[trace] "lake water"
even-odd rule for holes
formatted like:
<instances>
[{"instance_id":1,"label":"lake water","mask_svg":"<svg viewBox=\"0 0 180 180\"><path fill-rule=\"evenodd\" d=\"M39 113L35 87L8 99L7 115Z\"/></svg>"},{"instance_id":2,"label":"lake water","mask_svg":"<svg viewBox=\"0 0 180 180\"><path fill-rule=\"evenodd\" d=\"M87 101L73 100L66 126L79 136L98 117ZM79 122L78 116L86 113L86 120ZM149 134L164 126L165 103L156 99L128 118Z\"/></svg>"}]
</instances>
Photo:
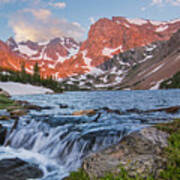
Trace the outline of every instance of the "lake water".
<instances>
[{"instance_id":1,"label":"lake water","mask_svg":"<svg viewBox=\"0 0 180 180\"><path fill-rule=\"evenodd\" d=\"M164 112L157 112L145 113L129 112L130 109L143 110L147 110L180 105L180 90L169 90L167 91L161 90L155 91L102 91L80 92L67 92L62 94L50 95L17 96L12 98L20 100L25 100L37 105L45 107L49 105L50 109L39 111L32 111L27 115L21 118L17 128L6 138L11 140L10 147L0 147L0 159L18 157L29 162L32 162L39 165L43 169L44 173L43 180L59 180L68 175L72 171L77 170L81 165L83 159L90 153L99 151L111 145L119 142L126 135L141 128L155 124L155 123L166 122L176 118L180 117L180 113L172 114L168 114ZM90 109L99 109L100 117L97 121L95 120L98 115L90 116L73 116L72 112ZM103 110L104 107L115 110L119 110L122 114L112 113ZM60 104L68 105L68 108L60 109ZM4 124L5 126L12 126L11 122Z\"/></svg>"}]
</instances>

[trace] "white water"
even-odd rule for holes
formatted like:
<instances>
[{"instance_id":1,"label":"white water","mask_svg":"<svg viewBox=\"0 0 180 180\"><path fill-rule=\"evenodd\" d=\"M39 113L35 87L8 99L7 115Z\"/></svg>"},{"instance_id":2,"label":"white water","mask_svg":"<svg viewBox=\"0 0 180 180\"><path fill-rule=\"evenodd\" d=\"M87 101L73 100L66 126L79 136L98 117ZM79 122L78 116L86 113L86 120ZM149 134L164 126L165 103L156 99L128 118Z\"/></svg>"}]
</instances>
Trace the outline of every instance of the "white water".
<instances>
[{"instance_id":1,"label":"white water","mask_svg":"<svg viewBox=\"0 0 180 180\"><path fill-rule=\"evenodd\" d=\"M89 153L96 152L120 141L121 138L131 132L141 128L152 124L166 121L176 117L180 117L180 113L172 115L162 112L158 112L146 114L129 113L125 113L121 115L100 111L102 114L99 120L95 122L97 115L91 117L85 116L71 116L72 112L80 110L101 108L107 106L112 109L117 109L124 113L129 109L135 108L143 110L179 105L180 105L180 90L174 90L172 91L129 91L85 92L74 92L57 95L45 95L23 96L17 96L16 99L27 100L35 104L43 106L50 106L52 109L41 111L43 112L32 111L26 116L22 117L19 122L17 129L7 136L6 142L9 142L9 147L0 147L0 159L18 157L28 162L35 163L43 170L44 174L43 180L60 180L72 171L76 170L80 167L83 160ZM60 109L59 106L60 102L70 106L66 109Z\"/></svg>"}]
</instances>

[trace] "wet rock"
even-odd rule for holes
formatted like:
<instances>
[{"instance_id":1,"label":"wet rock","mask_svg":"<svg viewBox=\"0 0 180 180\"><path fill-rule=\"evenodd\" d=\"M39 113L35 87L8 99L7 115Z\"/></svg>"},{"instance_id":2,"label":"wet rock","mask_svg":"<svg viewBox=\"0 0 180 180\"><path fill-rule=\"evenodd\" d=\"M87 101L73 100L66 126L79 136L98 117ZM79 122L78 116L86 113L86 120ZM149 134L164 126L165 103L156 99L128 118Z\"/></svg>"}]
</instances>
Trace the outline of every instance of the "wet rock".
<instances>
[{"instance_id":1,"label":"wet rock","mask_svg":"<svg viewBox=\"0 0 180 180\"><path fill-rule=\"evenodd\" d=\"M99 109L105 111L108 113L114 113L120 115L122 114L120 110L116 109L111 109L107 107L102 107L104 108Z\"/></svg>"},{"instance_id":2,"label":"wet rock","mask_svg":"<svg viewBox=\"0 0 180 180\"><path fill-rule=\"evenodd\" d=\"M3 116L0 116L0 121L5 121L10 119L10 117L5 115L1 115Z\"/></svg>"},{"instance_id":3,"label":"wet rock","mask_svg":"<svg viewBox=\"0 0 180 180\"><path fill-rule=\"evenodd\" d=\"M135 132L123 138L119 144L112 146L100 152L89 155L83 162L82 167L85 171L90 177L92 179L102 177L108 172L112 173L117 174L121 172L120 166L127 170L128 174L133 177L138 174L146 178L149 175L153 175L157 178L159 173L164 167L165 169L166 159L162 157L162 153L164 148L168 146L168 134L164 132L160 131L155 128L146 128L136 132Z\"/></svg>"},{"instance_id":4,"label":"wet rock","mask_svg":"<svg viewBox=\"0 0 180 180\"><path fill-rule=\"evenodd\" d=\"M5 180L26 180L32 178L40 178L44 175L43 174L42 170L39 169L37 165L31 164L28 163L17 158L13 159L5 159L0 161L0 179Z\"/></svg>"},{"instance_id":5,"label":"wet rock","mask_svg":"<svg viewBox=\"0 0 180 180\"><path fill-rule=\"evenodd\" d=\"M96 110L91 109L89 110L83 110L74 112L72 115L77 116L86 115L91 116L96 114Z\"/></svg>"},{"instance_id":6,"label":"wet rock","mask_svg":"<svg viewBox=\"0 0 180 180\"><path fill-rule=\"evenodd\" d=\"M7 132L7 129L0 124L0 145L3 145L4 144Z\"/></svg>"},{"instance_id":7,"label":"wet rock","mask_svg":"<svg viewBox=\"0 0 180 180\"><path fill-rule=\"evenodd\" d=\"M180 110L180 106L171 106L173 107L164 108L154 109L146 111L144 111L149 113L150 112L160 112L165 111L167 113L176 113Z\"/></svg>"},{"instance_id":8,"label":"wet rock","mask_svg":"<svg viewBox=\"0 0 180 180\"><path fill-rule=\"evenodd\" d=\"M68 105L64 104L59 104L59 107L62 109L64 109L68 108Z\"/></svg>"},{"instance_id":9,"label":"wet rock","mask_svg":"<svg viewBox=\"0 0 180 180\"><path fill-rule=\"evenodd\" d=\"M27 110L25 109L17 109L15 110L14 110L10 112L10 116L13 118L22 116L27 114Z\"/></svg>"},{"instance_id":10,"label":"wet rock","mask_svg":"<svg viewBox=\"0 0 180 180\"><path fill-rule=\"evenodd\" d=\"M142 113L142 111L136 108L131 108L133 109L128 109L127 112L130 113Z\"/></svg>"},{"instance_id":11,"label":"wet rock","mask_svg":"<svg viewBox=\"0 0 180 180\"><path fill-rule=\"evenodd\" d=\"M24 108L30 110L34 110L41 111L42 109L42 107L36 105L28 104L24 106Z\"/></svg>"}]
</instances>

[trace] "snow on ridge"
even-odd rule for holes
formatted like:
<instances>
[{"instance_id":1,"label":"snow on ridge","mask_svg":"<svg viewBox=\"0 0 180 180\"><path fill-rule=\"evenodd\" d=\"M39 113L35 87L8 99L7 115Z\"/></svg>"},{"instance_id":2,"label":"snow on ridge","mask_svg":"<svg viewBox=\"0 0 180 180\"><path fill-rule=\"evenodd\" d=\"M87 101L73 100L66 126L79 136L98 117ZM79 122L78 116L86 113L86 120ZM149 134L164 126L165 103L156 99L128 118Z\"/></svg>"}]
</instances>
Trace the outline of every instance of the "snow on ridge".
<instances>
[{"instance_id":1,"label":"snow on ridge","mask_svg":"<svg viewBox=\"0 0 180 180\"><path fill-rule=\"evenodd\" d=\"M114 49L109 48L105 47L102 51L102 55L107 56L111 58L114 56L111 54L119 50L120 50L122 53L123 49L121 44L120 46Z\"/></svg>"},{"instance_id":2,"label":"snow on ridge","mask_svg":"<svg viewBox=\"0 0 180 180\"><path fill-rule=\"evenodd\" d=\"M162 25L173 24L179 22L180 22L180 19L174 19L176 20L164 21L155 21L151 20L150 23L153 25L158 26Z\"/></svg>"},{"instance_id":3,"label":"snow on ridge","mask_svg":"<svg viewBox=\"0 0 180 180\"><path fill-rule=\"evenodd\" d=\"M167 25L163 27L163 26L158 27L156 30L156 32L162 32L166 30L166 28L167 30L169 26Z\"/></svg>"},{"instance_id":4,"label":"snow on ridge","mask_svg":"<svg viewBox=\"0 0 180 180\"><path fill-rule=\"evenodd\" d=\"M134 18L136 19L127 19L127 20L130 24L141 25L147 24L149 22L147 20L138 18Z\"/></svg>"},{"instance_id":5,"label":"snow on ridge","mask_svg":"<svg viewBox=\"0 0 180 180\"><path fill-rule=\"evenodd\" d=\"M165 21L155 21L151 20L150 22L151 24L156 26L165 25L169 22Z\"/></svg>"},{"instance_id":6,"label":"snow on ridge","mask_svg":"<svg viewBox=\"0 0 180 180\"><path fill-rule=\"evenodd\" d=\"M175 23L180 22L180 19L177 19L169 21L170 25L171 24Z\"/></svg>"},{"instance_id":7,"label":"snow on ridge","mask_svg":"<svg viewBox=\"0 0 180 180\"><path fill-rule=\"evenodd\" d=\"M28 46L19 44L17 49L16 47L14 50L15 51L19 51L21 53L30 57L38 53L37 52L37 51L30 49Z\"/></svg>"},{"instance_id":8,"label":"snow on ridge","mask_svg":"<svg viewBox=\"0 0 180 180\"><path fill-rule=\"evenodd\" d=\"M40 46L45 46L49 44L50 43L49 39L48 41L40 42L37 44Z\"/></svg>"}]
</instances>

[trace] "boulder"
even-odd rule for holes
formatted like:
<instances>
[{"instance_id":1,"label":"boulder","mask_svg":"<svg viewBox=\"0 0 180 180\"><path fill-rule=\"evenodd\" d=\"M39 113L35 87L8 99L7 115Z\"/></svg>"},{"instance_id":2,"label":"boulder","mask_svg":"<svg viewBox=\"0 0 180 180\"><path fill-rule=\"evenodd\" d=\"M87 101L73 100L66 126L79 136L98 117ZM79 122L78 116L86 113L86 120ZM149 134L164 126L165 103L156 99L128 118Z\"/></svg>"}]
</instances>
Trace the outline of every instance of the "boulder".
<instances>
[{"instance_id":1,"label":"boulder","mask_svg":"<svg viewBox=\"0 0 180 180\"><path fill-rule=\"evenodd\" d=\"M74 112L72 115L77 116L87 115L90 116L95 115L97 113L96 110L91 109L89 110L83 110Z\"/></svg>"},{"instance_id":2,"label":"boulder","mask_svg":"<svg viewBox=\"0 0 180 180\"><path fill-rule=\"evenodd\" d=\"M13 158L15 159L8 159L0 160L0 179L3 180L24 180L32 178L41 178L43 176L43 172L42 171L37 165L31 164L28 163L17 158Z\"/></svg>"},{"instance_id":3,"label":"boulder","mask_svg":"<svg viewBox=\"0 0 180 180\"><path fill-rule=\"evenodd\" d=\"M140 175L145 178L149 175L153 175L157 178L160 171L166 167L166 158L162 157L162 153L164 148L168 146L168 134L159 130L155 128L146 128L136 132L135 132L125 137L116 145L114 145L104 150L97 153L91 154L86 158L84 159L82 167L84 171L88 174L91 179L102 177L109 173L117 174L121 172L122 169L119 167L123 167L128 173L131 177L135 177L135 175Z\"/></svg>"}]
</instances>

